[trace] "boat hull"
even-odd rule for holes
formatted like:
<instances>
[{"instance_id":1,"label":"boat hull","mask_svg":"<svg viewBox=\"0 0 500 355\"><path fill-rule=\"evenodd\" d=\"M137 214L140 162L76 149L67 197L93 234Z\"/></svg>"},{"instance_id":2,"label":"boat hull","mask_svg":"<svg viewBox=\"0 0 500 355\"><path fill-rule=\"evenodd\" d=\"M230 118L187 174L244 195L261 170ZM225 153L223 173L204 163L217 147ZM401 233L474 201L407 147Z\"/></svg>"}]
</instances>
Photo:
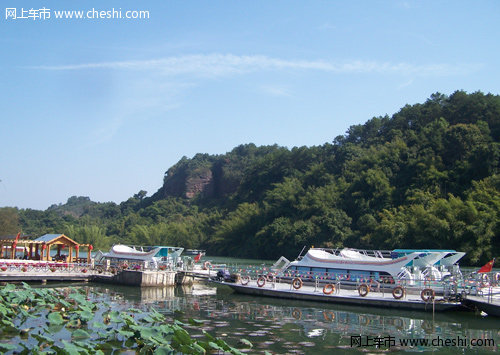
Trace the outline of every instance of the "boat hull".
<instances>
[{"instance_id":1,"label":"boat hull","mask_svg":"<svg viewBox=\"0 0 500 355\"><path fill-rule=\"evenodd\" d=\"M351 290L345 290L339 294L327 295L320 290L315 292L313 287L307 288L305 287L301 290L288 289L287 285L281 284L275 288L268 286L260 287L252 285L243 285L235 283L230 283L218 281L211 281L217 284L228 286L238 293L262 297L268 297L306 301L323 302L359 306L411 310L430 312L442 312L463 309L462 303L454 302L427 303L415 298L395 300L390 294L380 295L370 295L366 297L362 297L358 295Z\"/></svg>"}]
</instances>

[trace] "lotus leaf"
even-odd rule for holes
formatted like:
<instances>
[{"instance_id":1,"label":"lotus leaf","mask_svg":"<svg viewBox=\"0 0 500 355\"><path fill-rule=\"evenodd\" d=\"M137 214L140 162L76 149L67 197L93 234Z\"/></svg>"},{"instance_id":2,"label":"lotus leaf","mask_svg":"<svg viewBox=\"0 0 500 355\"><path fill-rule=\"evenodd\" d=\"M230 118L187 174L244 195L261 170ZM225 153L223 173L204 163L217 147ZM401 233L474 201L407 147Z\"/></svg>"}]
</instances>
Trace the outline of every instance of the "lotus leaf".
<instances>
[{"instance_id":1,"label":"lotus leaf","mask_svg":"<svg viewBox=\"0 0 500 355\"><path fill-rule=\"evenodd\" d=\"M89 333L82 329L76 329L72 334L72 338L77 339L85 339L90 337Z\"/></svg>"},{"instance_id":2,"label":"lotus leaf","mask_svg":"<svg viewBox=\"0 0 500 355\"><path fill-rule=\"evenodd\" d=\"M50 324L57 325L63 324L64 322L64 320L60 312L53 312L48 314L47 318Z\"/></svg>"}]
</instances>

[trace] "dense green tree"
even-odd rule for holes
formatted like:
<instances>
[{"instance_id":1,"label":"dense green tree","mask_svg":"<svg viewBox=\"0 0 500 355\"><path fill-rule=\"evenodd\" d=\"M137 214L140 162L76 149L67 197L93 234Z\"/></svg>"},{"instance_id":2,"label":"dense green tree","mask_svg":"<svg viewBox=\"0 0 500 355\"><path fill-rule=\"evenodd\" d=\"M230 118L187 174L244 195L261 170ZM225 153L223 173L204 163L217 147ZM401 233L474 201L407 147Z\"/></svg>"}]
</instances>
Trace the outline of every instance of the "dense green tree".
<instances>
[{"instance_id":1,"label":"dense green tree","mask_svg":"<svg viewBox=\"0 0 500 355\"><path fill-rule=\"evenodd\" d=\"M15 208L7 207L3 207L5 208L0 208L0 236L12 235L16 234L21 231L21 226L20 224L18 210Z\"/></svg>"},{"instance_id":2,"label":"dense green tree","mask_svg":"<svg viewBox=\"0 0 500 355\"><path fill-rule=\"evenodd\" d=\"M461 90L447 96L437 92L422 104L406 105L391 116L375 117L362 124L351 126L344 135L320 146L287 148L274 145L257 147L253 144L239 145L228 153L219 155L197 154L191 158L183 157L165 173L163 186L149 198L143 190L119 204L93 202L87 197L71 196L65 204L54 205L45 211L0 209L0 228L13 234L21 226L24 232L36 235L65 231L79 241L94 243L105 249L110 243L163 244L205 248L212 254L266 258L293 257L305 246L392 248L451 248L467 252L466 263L481 264L499 255L500 239L500 96L478 92L467 94Z\"/></svg>"}]
</instances>

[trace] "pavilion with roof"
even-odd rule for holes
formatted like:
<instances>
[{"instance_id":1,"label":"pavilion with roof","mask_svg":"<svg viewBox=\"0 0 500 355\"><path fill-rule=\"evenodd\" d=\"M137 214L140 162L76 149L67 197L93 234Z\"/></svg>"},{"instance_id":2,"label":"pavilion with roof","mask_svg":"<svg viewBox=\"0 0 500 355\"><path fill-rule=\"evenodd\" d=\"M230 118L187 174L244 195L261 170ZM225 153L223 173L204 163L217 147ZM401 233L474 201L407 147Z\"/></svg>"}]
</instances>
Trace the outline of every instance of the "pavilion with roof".
<instances>
[{"instance_id":1,"label":"pavilion with roof","mask_svg":"<svg viewBox=\"0 0 500 355\"><path fill-rule=\"evenodd\" d=\"M10 236L0 237L0 259L16 259L22 252L21 259L47 261L57 261L69 263L90 263L91 256L91 252L93 248L91 244L80 244L63 234L46 234L35 239L30 239L29 237L18 234L17 236ZM87 248L87 258L79 258L79 252L82 247ZM55 250L55 256L51 252Z\"/></svg>"}]
</instances>

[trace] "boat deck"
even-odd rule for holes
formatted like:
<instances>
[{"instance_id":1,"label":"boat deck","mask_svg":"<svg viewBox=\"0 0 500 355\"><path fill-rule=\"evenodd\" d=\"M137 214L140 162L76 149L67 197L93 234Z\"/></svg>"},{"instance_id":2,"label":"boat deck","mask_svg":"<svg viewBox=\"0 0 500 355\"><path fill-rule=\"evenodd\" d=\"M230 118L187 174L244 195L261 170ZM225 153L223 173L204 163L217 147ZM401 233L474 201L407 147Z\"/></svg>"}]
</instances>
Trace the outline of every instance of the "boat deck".
<instances>
[{"instance_id":1,"label":"boat deck","mask_svg":"<svg viewBox=\"0 0 500 355\"><path fill-rule=\"evenodd\" d=\"M333 293L328 295L323 293L323 288L314 286L304 285L298 290L294 289L290 284L280 283L266 283L263 287L258 287L256 281L252 280L246 285L239 284L220 281L212 281L218 284L230 286L235 292L252 295L310 301L334 303L385 308L415 310L433 312L440 312L450 310L456 310L464 308L460 302L450 302L437 298L432 302L424 302L419 295L407 294L401 299L395 299L390 292L369 292L365 297L361 297L357 290L337 288Z\"/></svg>"},{"instance_id":2,"label":"boat deck","mask_svg":"<svg viewBox=\"0 0 500 355\"><path fill-rule=\"evenodd\" d=\"M486 313L490 316L500 317L500 287L498 286L496 287L487 287L482 289L478 295L474 296L468 295L466 299L462 302L467 306L477 310L482 311Z\"/></svg>"}]
</instances>

